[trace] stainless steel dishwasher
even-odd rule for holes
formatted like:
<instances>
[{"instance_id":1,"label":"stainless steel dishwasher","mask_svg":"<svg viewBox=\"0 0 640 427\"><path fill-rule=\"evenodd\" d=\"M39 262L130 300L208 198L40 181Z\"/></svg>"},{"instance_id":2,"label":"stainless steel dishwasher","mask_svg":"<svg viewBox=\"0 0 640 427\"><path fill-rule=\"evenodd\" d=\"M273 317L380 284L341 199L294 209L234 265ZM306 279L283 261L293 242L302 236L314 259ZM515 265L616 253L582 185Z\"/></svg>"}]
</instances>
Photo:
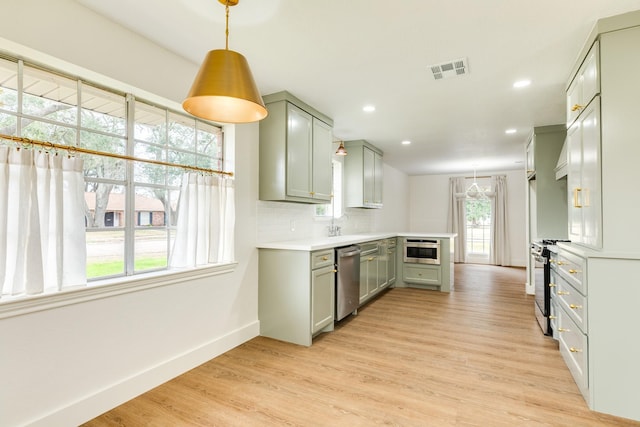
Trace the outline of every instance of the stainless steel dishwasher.
<instances>
[{"instance_id":1,"label":"stainless steel dishwasher","mask_svg":"<svg viewBox=\"0 0 640 427\"><path fill-rule=\"evenodd\" d=\"M356 313L359 303L360 271L360 246L354 245L336 249L337 268L336 279L336 320L339 321L346 317L351 313Z\"/></svg>"}]
</instances>

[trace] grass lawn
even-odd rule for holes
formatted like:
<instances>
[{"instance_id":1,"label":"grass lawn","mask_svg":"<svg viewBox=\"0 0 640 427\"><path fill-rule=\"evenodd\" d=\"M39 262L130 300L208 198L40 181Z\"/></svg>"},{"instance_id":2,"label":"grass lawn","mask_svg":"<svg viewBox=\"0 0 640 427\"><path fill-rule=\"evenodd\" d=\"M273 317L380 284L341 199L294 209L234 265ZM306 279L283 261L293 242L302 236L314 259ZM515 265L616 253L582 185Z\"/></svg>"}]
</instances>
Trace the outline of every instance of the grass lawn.
<instances>
[{"instance_id":1,"label":"grass lawn","mask_svg":"<svg viewBox=\"0 0 640 427\"><path fill-rule=\"evenodd\" d=\"M87 265L87 278L94 278L120 274L123 274L124 270L124 261L110 261L108 262L95 262ZM134 266L136 271L147 270L149 269L162 268L167 266L167 262L166 258L162 257L160 258L142 258L136 260Z\"/></svg>"}]
</instances>

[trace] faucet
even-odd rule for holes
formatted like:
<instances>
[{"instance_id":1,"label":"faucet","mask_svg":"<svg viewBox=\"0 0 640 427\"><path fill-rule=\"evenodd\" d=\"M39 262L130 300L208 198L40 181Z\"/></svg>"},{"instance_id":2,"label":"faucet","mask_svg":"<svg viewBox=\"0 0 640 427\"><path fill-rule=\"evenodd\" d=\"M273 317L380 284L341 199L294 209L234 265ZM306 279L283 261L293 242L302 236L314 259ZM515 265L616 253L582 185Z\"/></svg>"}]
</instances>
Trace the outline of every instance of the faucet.
<instances>
[{"instance_id":1,"label":"faucet","mask_svg":"<svg viewBox=\"0 0 640 427\"><path fill-rule=\"evenodd\" d=\"M341 235L341 227L337 225L334 224L333 218L332 217L331 225L327 227L328 229L328 235L329 237L333 237Z\"/></svg>"}]
</instances>

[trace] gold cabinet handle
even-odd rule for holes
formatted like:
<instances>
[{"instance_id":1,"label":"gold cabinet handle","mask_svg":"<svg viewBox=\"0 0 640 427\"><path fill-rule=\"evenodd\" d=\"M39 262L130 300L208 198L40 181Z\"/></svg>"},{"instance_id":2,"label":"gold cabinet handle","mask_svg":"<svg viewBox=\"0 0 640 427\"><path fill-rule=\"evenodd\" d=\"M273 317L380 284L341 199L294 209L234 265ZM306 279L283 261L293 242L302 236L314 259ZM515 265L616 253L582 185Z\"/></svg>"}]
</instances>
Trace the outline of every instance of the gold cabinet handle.
<instances>
[{"instance_id":1,"label":"gold cabinet handle","mask_svg":"<svg viewBox=\"0 0 640 427\"><path fill-rule=\"evenodd\" d=\"M558 266L561 266L566 264L567 263L560 261L558 261L556 262Z\"/></svg>"},{"instance_id":2,"label":"gold cabinet handle","mask_svg":"<svg viewBox=\"0 0 640 427\"><path fill-rule=\"evenodd\" d=\"M568 295L571 294L567 291L558 291L557 294L557 295L561 296L564 295Z\"/></svg>"},{"instance_id":3,"label":"gold cabinet handle","mask_svg":"<svg viewBox=\"0 0 640 427\"><path fill-rule=\"evenodd\" d=\"M324 261L328 260L328 257L327 256L323 256L322 259Z\"/></svg>"},{"instance_id":4,"label":"gold cabinet handle","mask_svg":"<svg viewBox=\"0 0 640 427\"><path fill-rule=\"evenodd\" d=\"M551 315L549 317L550 320L554 320L557 319L557 316Z\"/></svg>"},{"instance_id":5,"label":"gold cabinet handle","mask_svg":"<svg viewBox=\"0 0 640 427\"><path fill-rule=\"evenodd\" d=\"M584 108L585 107L578 104L574 104L571 109L571 111L576 111L580 110Z\"/></svg>"},{"instance_id":6,"label":"gold cabinet handle","mask_svg":"<svg viewBox=\"0 0 640 427\"><path fill-rule=\"evenodd\" d=\"M553 259L550 259L549 262L551 264L553 264L557 262Z\"/></svg>"},{"instance_id":7,"label":"gold cabinet handle","mask_svg":"<svg viewBox=\"0 0 640 427\"><path fill-rule=\"evenodd\" d=\"M565 328L558 328L558 332L570 332L570 330Z\"/></svg>"},{"instance_id":8,"label":"gold cabinet handle","mask_svg":"<svg viewBox=\"0 0 640 427\"><path fill-rule=\"evenodd\" d=\"M582 206L578 201L578 193L579 193L583 190L580 188L575 188L573 191L573 207L576 208L582 208Z\"/></svg>"},{"instance_id":9,"label":"gold cabinet handle","mask_svg":"<svg viewBox=\"0 0 640 427\"><path fill-rule=\"evenodd\" d=\"M548 287L549 286L551 288L553 288L557 286L555 283L549 283Z\"/></svg>"},{"instance_id":10,"label":"gold cabinet handle","mask_svg":"<svg viewBox=\"0 0 640 427\"><path fill-rule=\"evenodd\" d=\"M372 261L375 259L372 257L370 257L366 260L368 261Z\"/></svg>"},{"instance_id":11,"label":"gold cabinet handle","mask_svg":"<svg viewBox=\"0 0 640 427\"><path fill-rule=\"evenodd\" d=\"M577 353L582 352L582 349L578 349L573 347L571 347L570 346L569 351L573 353Z\"/></svg>"},{"instance_id":12,"label":"gold cabinet handle","mask_svg":"<svg viewBox=\"0 0 640 427\"><path fill-rule=\"evenodd\" d=\"M576 309L581 309L582 307L582 305L570 304L569 306L570 308L575 310Z\"/></svg>"},{"instance_id":13,"label":"gold cabinet handle","mask_svg":"<svg viewBox=\"0 0 640 427\"><path fill-rule=\"evenodd\" d=\"M571 269L570 269L567 271L571 274L575 274L579 272L579 270Z\"/></svg>"},{"instance_id":14,"label":"gold cabinet handle","mask_svg":"<svg viewBox=\"0 0 640 427\"><path fill-rule=\"evenodd\" d=\"M315 195L315 192L311 192L309 193L311 196Z\"/></svg>"},{"instance_id":15,"label":"gold cabinet handle","mask_svg":"<svg viewBox=\"0 0 640 427\"><path fill-rule=\"evenodd\" d=\"M334 268L333 273L336 273L337 271L337 269L335 269Z\"/></svg>"}]
</instances>

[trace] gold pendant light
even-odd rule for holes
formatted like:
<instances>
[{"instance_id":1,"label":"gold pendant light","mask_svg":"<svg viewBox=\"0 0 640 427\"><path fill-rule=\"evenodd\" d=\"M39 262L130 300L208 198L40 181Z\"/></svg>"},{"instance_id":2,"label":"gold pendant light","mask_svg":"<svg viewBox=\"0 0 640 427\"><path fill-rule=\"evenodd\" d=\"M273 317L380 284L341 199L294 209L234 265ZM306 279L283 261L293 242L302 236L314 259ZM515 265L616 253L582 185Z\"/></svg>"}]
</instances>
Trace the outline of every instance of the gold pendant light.
<instances>
[{"instance_id":1,"label":"gold pendant light","mask_svg":"<svg viewBox=\"0 0 640 427\"><path fill-rule=\"evenodd\" d=\"M264 119L268 113L254 80L247 61L245 57L239 53L228 49L229 21L229 7L238 4L239 0L217 0L225 6L226 14L225 49L213 50L206 55L187 97L182 104L185 111L197 117L223 123L246 123L258 121Z\"/></svg>"},{"instance_id":2,"label":"gold pendant light","mask_svg":"<svg viewBox=\"0 0 640 427\"><path fill-rule=\"evenodd\" d=\"M345 156L347 155L347 151L344 145L343 141L340 141L339 147L335 153L336 155L341 156Z\"/></svg>"}]
</instances>

